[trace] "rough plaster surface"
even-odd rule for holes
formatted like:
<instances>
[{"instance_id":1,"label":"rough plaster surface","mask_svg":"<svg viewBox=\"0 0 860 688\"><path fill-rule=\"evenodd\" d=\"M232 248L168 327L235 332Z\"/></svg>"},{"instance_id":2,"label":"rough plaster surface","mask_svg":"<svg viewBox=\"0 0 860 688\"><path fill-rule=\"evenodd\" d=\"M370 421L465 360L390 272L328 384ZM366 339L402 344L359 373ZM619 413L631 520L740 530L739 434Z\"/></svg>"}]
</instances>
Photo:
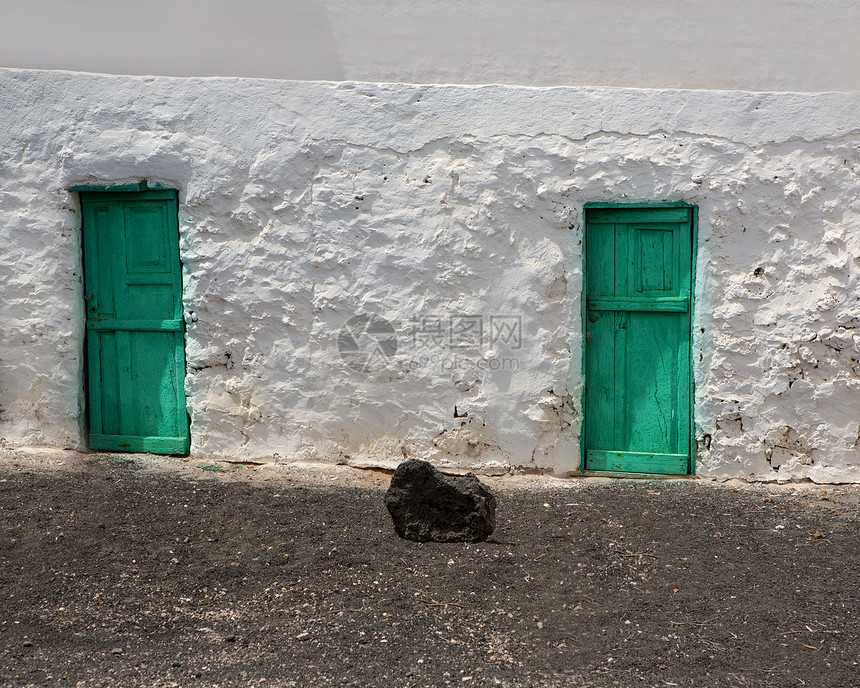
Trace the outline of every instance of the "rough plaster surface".
<instances>
[{"instance_id":1,"label":"rough plaster surface","mask_svg":"<svg viewBox=\"0 0 860 688\"><path fill-rule=\"evenodd\" d=\"M581 217L585 202L684 200L699 206L694 356L697 473L704 476L771 480L860 481L860 175L860 94L789 94L611 89L425 86L244 80L111 77L73 73L5 70L0 72L0 402L0 436L10 445L84 446L80 210L68 185L148 180L180 188L180 221L193 456L383 463L415 457L461 467L530 466L562 472L578 468L581 414ZM437 346L417 352L409 333L414 318L479 316L488 336L491 315L521 317L520 349L509 339L455 351ZM353 314L383 317L397 328L399 352L369 373L355 371L339 356L338 333Z\"/></svg>"}]
</instances>

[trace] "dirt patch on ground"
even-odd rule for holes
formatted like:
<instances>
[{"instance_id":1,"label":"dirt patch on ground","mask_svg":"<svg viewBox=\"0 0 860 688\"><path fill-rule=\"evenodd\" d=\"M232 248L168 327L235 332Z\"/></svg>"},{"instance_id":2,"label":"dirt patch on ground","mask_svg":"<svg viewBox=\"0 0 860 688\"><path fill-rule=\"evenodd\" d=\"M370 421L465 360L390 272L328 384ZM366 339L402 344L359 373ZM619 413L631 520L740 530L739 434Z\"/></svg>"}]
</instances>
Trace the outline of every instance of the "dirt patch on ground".
<instances>
[{"instance_id":1,"label":"dirt patch on ground","mask_svg":"<svg viewBox=\"0 0 860 688\"><path fill-rule=\"evenodd\" d=\"M860 686L860 597L857 537L859 512L857 487L720 485L692 480L558 480L536 476L487 479L499 496L498 527L491 541L479 544L418 544L397 539L382 502L386 474L338 468L332 481L326 469L280 469L211 462L68 454L66 461L6 453L0 460L0 685L6 686L754 686Z\"/></svg>"}]
</instances>

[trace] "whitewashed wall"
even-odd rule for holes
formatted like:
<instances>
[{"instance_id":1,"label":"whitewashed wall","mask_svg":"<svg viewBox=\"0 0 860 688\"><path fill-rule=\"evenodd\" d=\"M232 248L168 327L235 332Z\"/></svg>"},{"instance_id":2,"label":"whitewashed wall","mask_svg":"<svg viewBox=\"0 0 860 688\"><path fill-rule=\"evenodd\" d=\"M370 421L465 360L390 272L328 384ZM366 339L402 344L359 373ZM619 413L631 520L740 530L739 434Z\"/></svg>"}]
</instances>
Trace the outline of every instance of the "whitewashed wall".
<instances>
[{"instance_id":1,"label":"whitewashed wall","mask_svg":"<svg viewBox=\"0 0 860 688\"><path fill-rule=\"evenodd\" d=\"M195 456L387 462L418 456L465 466L512 465L574 470L579 462L581 371L581 217L585 202L682 200L699 205L694 362L697 472L704 476L860 482L860 94L788 94L610 89L428 86L206 79L143 78L0 70L0 436L10 445L83 446L80 213L69 185L149 180L180 188L181 245L188 326L188 396ZM470 354L437 349L423 362L404 333L412 317L454 316L521 317L521 349L501 341ZM399 350L383 369L364 374L350 369L338 353L338 335L346 320L358 313L373 313L400 327Z\"/></svg>"}]
</instances>

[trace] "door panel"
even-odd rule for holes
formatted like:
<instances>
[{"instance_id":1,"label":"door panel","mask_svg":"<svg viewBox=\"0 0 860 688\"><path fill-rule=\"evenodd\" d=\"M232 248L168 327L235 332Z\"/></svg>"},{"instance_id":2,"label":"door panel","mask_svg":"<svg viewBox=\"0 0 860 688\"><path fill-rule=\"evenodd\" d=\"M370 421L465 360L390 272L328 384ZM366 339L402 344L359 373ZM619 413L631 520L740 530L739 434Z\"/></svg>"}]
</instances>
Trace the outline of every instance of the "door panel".
<instances>
[{"instance_id":1,"label":"door panel","mask_svg":"<svg viewBox=\"0 0 860 688\"><path fill-rule=\"evenodd\" d=\"M83 213L89 383L90 447L98 449L179 454L188 453L190 439L184 392L185 365L176 194L171 191L149 191L137 193L80 193Z\"/></svg>"},{"instance_id":2,"label":"door panel","mask_svg":"<svg viewBox=\"0 0 860 688\"><path fill-rule=\"evenodd\" d=\"M683 346L679 335L680 325L678 313L646 312L624 313L626 328L620 333L619 354L624 360L625 404L621 410L622 428L625 434L621 439L629 451L641 452L674 453L679 446L680 429L677 420L680 368L683 364L676 354Z\"/></svg>"},{"instance_id":3,"label":"door panel","mask_svg":"<svg viewBox=\"0 0 860 688\"><path fill-rule=\"evenodd\" d=\"M666 228L633 227L633 234L633 293L639 295L671 295L676 272L674 249L674 232Z\"/></svg>"},{"instance_id":4,"label":"door panel","mask_svg":"<svg viewBox=\"0 0 860 688\"><path fill-rule=\"evenodd\" d=\"M686 474L690 469L691 416L689 390L690 372L690 326L692 211L686 208L656 209L630 209L588 209L586 216L586 252L585 369L586 384L584 445L586 469L657 473Z\"/></svg>"}]
</instances>

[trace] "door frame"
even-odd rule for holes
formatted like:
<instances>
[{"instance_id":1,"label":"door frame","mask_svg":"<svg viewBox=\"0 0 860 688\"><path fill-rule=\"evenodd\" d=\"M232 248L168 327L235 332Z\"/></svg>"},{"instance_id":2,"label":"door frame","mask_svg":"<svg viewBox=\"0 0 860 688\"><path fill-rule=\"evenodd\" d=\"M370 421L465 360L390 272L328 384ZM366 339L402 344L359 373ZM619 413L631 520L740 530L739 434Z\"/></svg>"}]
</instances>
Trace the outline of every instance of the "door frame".
<instances>
[{"instance_id":1,"label":"door frame","mask_svg":"<svg viewBox=\"0 0 860 688\"><path fill-rule=\"evenodd\" d=\"M580 472L584 474L621 477L626 475L656 477L665 477L660 474L586 470L585 411L586 382L585 378L586 364L585 342L587 322L586 314L587 294L586 263L586 232L588 211L596 209L641 210L675 208L683 208L691 210L690 323L690 350L689 401L690 427L689 447L690 463L687 476L694 476L696 470L694 396L695 388L693 370L693 350L695 315L696 272L698 235L698 206L684 201L659 201L655 202L589 202L584 204L582 209L581 254L581 264L582 282L580 315L581 327L581 354L580 369L581 387L580 406L582 413L580 435Z\"/></svg>"},{"instance_id":2,"label":"door frame","mask_svg":"<svg viewBox=\"0 0 860 688\"><path fill-rule=\"evenodd\" d=\"M156 183L144 179L138 182L111 184L78 184L66 188L67 192L78 194L77 198L78 208L81 214L80 229L80 258L82 293L82 302L86 287L83 223L83 206L81 194L104 194L104 199L109 199L111 195L118 194L123 196L136 195L142 200L172 199L176 204L177 214L180 207L180 189ZM84 318L83 323L82 389L83 395L83 434L84 444L88 450L97 451L90 448L90 437L91 433L90 420L89 385L90 380L89 369L87 314L86 301L83 305ZM183 451L178 454L172 450L167 454L185 456L189 454L191 437L191 420L184 388L187 371L186 349L187 345L187 332L184 323L182 329L183 369L182 373L183 407L187 422L186 441ZM179 255L180 301L182 298L182 286L183 264L181 250ZM135 453L163 453L157 449L144 448L139 450L129 450Z\"/></svg>"}]
</instances>

